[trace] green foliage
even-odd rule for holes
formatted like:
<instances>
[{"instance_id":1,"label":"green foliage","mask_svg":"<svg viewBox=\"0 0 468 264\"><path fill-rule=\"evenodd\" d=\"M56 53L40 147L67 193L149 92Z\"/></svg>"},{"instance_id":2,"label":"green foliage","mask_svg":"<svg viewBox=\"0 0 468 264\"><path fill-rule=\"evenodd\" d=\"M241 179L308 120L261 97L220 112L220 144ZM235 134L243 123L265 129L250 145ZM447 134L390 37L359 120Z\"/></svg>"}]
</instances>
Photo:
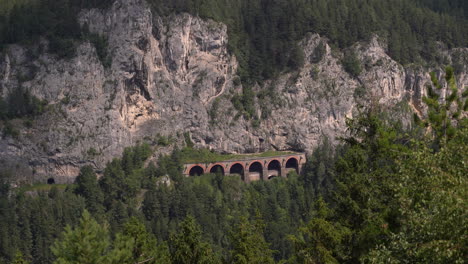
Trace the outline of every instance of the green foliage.
<instances>
[{"instance_id":1,"label":"green foliage","mask_svg":"<svg viewBox=\"0 0 468 264\"><path fill-rule=\"evenodd\" d=\"M357 88L356 86L354 93L353 92L353 97L356 99L363 99L367 93L366 88L365 86L358 86Z\"/></svg>"},{"instance_id":2,"label":"green foliage","mask_svg":"<svg viewBox=\"0 0 468 264\"><path fill-rule=\"evenodd\" d=\"M70 193L55 190L48 194L43 192L37 191L35 196L25 195L21 191L16 195L12 190L6 194L1 192L0 201L0 218L2 222L0 226L0 232L2 239L2 243L0 243L0 261L3 263L9 263L14 260L17 251L22 251L25 260L29 260L33 263L52 263L53 257L50 246L53 242L54 238L60 234L66 224L73 224L77 222L84 207L84 201Z\"/></svg>"},{"instance_id":3,"label":"green foliage","mask_svg":"<svg viewBox=\"0 0 468 264\"><path fill-rule=\"evenodd\" d=\"M112 58L108 53L108 41L107 37L95 33L91 33L87 35L87 37L91 43L95 46L98 57L105 68L109 68L111 66L112 62Z\"/></svg>"},{"instance_id":4,"label":"green foliage","mask_svg":"<svg viewBox=\"0 0 468 264\"><path fill-rule=\"evenodd\" d=\"M436 139L432 133L426 138L417 131L405 131L377 109L372 108L347 121L349 137L343 139L343 146L333 149L327 139L311 154L301 176L291 172L287 177L245 184L239 176L223 176L219 174L208 174L197 177L182 177L182 162L191 159L205 160L244 157L215 154L207 150L177 149L170 155L159 157L157 166L150 163L145 169L145 160L152 154L149 145L141 145L125 150L121 159L115 159L106 166L103 177L98 181L92 167L83 167L74 185L64 188L11 188L8 182L14 175L0 169L0 262L11 263L19 252L24 253L23 260L29 260L33 263L85 263L95 261L102 263L255 263L289 262L294 263L463 263L466 255L467 205L466 172L468 168L468 122L462 110L457 120L450 113L454 134L435 152L430 147ZM98 221L84 214L80 223L76 223L85 208L91 211ZM455 102L460 99L449 94L446 99ZM261 156L281 155L277 152L268 152ZM61 237L65 225L69 225ZM257 219L262 214L263 222Z\"/></svg>"},{"instance_id":5,"label":"green foliage","mask_svg":"<svg viewBox=\"0 0 468 264\"><path fill-rule=\"evenodd\" d=\"M11 136L12 137L16 139L18 139L20 133L18 129L14 127L12 123L7 121L4 123L3 132L3 137Z\"/></svg>"},{"instance_id":6,"label":"green foliage","mask_svg":"<svg viewBox=\"0 0 468 264\"><path fill-rule=\"evenodd\" d=\"M113 159L105 168L103 177L99 180L99 184L104 194L104 203L108 210L120 202L126 203L135 198L141 186L144 176L142 168L144 162L152 153L151 147L147 144L142 144L129 148L125 148L122 159Z\"/></svg>"},{"instance_id":7,"label":"green foliage","mask_svg":"<svg viewBox=\"0 0 468 264\"><path fill-rule=\"evenodd\" d=\"M93 158L99 154L99 152L93 147L92 147L88 149L87 153L89 157Z\"/></svg>"},{"instance_id":8,"label":"green foliage","mask_svg":"<svg viewBox=\"0 0 468 264\"><path fill-rule=\"evenodd\" d=\"M210 123L212 125L216 124L217 121L220 104L220 99L218 98L216 98L213 102L211 107L209 111Z\"/></svg>"},{"instance_id":9,"label":"green foliage","mask_svg":"<svg viewBox=\"0 0 468 264\"><path fill-rule=\"evenodd\" d=\"M11 92L8 96L6 101L0 100L0 119L8 119L28 117L34 117L40 115L45 112L47 104L46 100L41 100L31 94L29 90L26 89L21 86Z\"/></svg>"},{"instance_id":10,"label":"green foliage","mask_svg":"<svg viewBox=\"0 0 468 264\"><path fill-rule=\"evenodd\" d=\"M298 69L304 65L305 59L305 55L303 49L297 44L295 45L293 45L293 47L290 52L290 56L289 58L288 65L290 69Z\"/></svg>"},{"instance_id":11,"label":"green foliage","mask_svg":"<svg viewBox=\"0 0 468 264\"><path fill-rule=\"evenodd\" d=\"M114 242L114 248L109 254L112 263L126 263L130 264L137 263L147 263L151 264L162 263L170 263L170 257L168 249L165 244L158 244L156 238L150 233L146 229L143 223L133 216L123 227L123 232L116 235Z\"/></svg>"},{"instance_id":12,"label":"green foliage","mask_svg":"<svg viewBox=\"0 0 468 264\"><path fill-rule=\"evenodd\" d=\"M380 241L370 253L363 258L367 263L382 263L383 261L391 263L400 263L404 261L411 263L465 263L467 239L466 235L468 210L466 201L468 186L466 171L468 171L468 148L466 143L468 139L468 128L464 126L459 128L452 139L437 154L425 147L413 151L410 158L402 160L399 181L392 186L396 189L395 201L400 208L401 220L401 229L391 234L387 241Z\"/></svg>"},{"instance_id":13,"label":"green foliage","mask_svg":"<svg viewBox=\"0 0 468 264\"><path fill-rule=\"evenodd\" d=\"M291 154L294 152L284 151L268 151L260 153L248 154L220 154L211 150L207 149L201 149L183 148L180 153L181 162L186 163L209 163L213 162L230 160L247 158L260 157L265 157L278 156Z\"/></svg>"},{"instance_id":14,"label":"green foliage","mask_svg":"<svg viewBox=\"0 0 468 264\"><path fill-rule=\"evenodd\" d=\"M62 240L56 241L52 247L52 251L57 259L53 262L57 264L73 264L71 263L82 264L109 263L106 253L110 245L109 236L107 229L96 222L91 216L88 211L85 210L80 220L79 226L72 228L71 226L67 226L64 231Z\"/></svg>"},{"instance_id":15,"label":"green foliage","mask_svg":"<svg viewBox=\"0 0 468 264\"><path fill-rule=\"evenodd\" d=\"M56 54L61 58L69 58L75 56L76 43L80 40L81 34L81 30L77 20L77 16L82 8L90 8L94 7L101 8L108 8L115 0L94 1L96 0L82 0L78 1L70 0L14 0L12 1L7 1L5 6L2 2L0 9L0 46L19 42L26 43L33 43L40 37L46 37L49 41L49 51Z\"/></svg>"},{"instance_id":16,"label":"green foliage","mask_svg":"<svg viewBox=\"0 0 468 264\"><path fill-rule=\"evenodd\" d=\"M304 167L304 172L301 176L301 179L305 186L310 192L314 193L318 196L323 196L327 197L329 193L333 187L333 181L335 177L335 165L336 159L334 150L328 138L324 138L323 142L317 147L307 159L307 161Z\"/></svg>"},{"instance_id":17,"label":"green foliage","mask_svg":"<svg viewBox=\"0 0 468 264\"><path fill-rule=\"evenodd\" d=\"M358 77L362 70L361 63L355 52L347 52L344 57L342 61L343 66L346 71L351 75L354 77Z\"/></svg>"},{"instance_id":18,"label":"green foliage","mask_svg":"<svg viewBox=\"0 0 468 264\"><path fill-rule=\"evenodd\" d=\"M313 63L317 63L321 61L323 57L326 53L326 43L322 41L321 41L314 50L312 55L311 58L311 62Z\"/></svg>"},{"instance_id":19,"label":"green foliage","mask_svg":"<svg viewBox=\"0 0 468 264\"><path fill-rule=\"evenodd\" d=\"M74 193L83 197L86 203L86 207L92 214L97 215L102 214L104 210L102 206L104 195L99 187L96 174L91 166L85 166L81 168L80 173L75 180L76 186L74 190Z\"/></svg>"},{"instance_id":20,"label":"green foliage","mask_svg":"<svg viewBox=\"0 0 468 264\"><path fill-rule=\"evenodd\" d=\"M175 141L175 140L172 136L168 136L162 135L158 133L154 138L144 138L150 141L152 145L156 145L164 147L166 147L174 143Z\"/></svg>"},{"instance_id":21,"label":"green foliage","mask_svg":"<svg viewBox=\"0 0 468 264\"><path fill-rule=\"evenodd\" d=\"M49 50L48 51L52 53L57 55L60 59L68 59L73 58L76 54L76 41L72 38L66 38L54 36L53 36L49 38L49 47L48 45Z\"/></svg>"},{"instance_id":22,"label":"green foliage","mask_svg":"<svg viewBox=\"0 0 468 264\"><path fill-rule=\"evenodd\" d=\"M3 120L8 118L8 106L7 102L3 99L4 98L0 96L0 120Z\"/></svg>"},{"instance_id":23,"label":"green foliage","mask_svg":"<svg viewBox=\"0 0 468 264\"><path fill-rule=\"evenodd\" d=\"M248 120L256 117L255 102L255 94L251 87L252 86L245 86L244 85L243 90L241 95L235 94L231 99L231 101L235 109Z\"/></svg>"},{"instance_id":24,"label":"green foliage","mask_svg":"<svg viewBox=\"0 0 468 264\"><path fill-rule=\"evenodd\" d=\"M462 116L462 112L465 111L464 106L466 106L468 102L468 95L466 92L460 96L455 79L453 67L447 67L445 73L445 79L447 84L447 88L442 100L441 98L442 86L439 82L434 72L431 76L432 85L427 85L427 96L423 96L423 102L428 106L428 118L425 120L420 120L416 114L414 115L416 123L424 127L429 128L433 138L433 149L438 150L442 144L443 145L453 138L456 132L455 126L457 126Z\"/></svg>"},{"instance_id":25,"label":"green foliage","mask_svg":"<svg viewBox=\"0 0 468 264\"><path fill-rule=\"evenodd\" d=\"M188 149L189 148L193 148L194 146L194 144L191 139L190 132L185 132L184 135L185 143Z\"/></svg>"},{"instance_id":26,"label":"green foliage","mask_svg":"<svg viewBox=\"0 0 468 264\"><path fill-rule=\"evenodd\" d=\"M189 264L220 263L220 261L211 249L209 244L202 241L202 233L199 225L198 225L193 217L187 215L187 218L180 224L178 233L171 236L170 243L171 255L172 263Z\"/></svg>"},{"instance_id":27,"label":"green foliage","mask_svg":"<svg viewBox=\"0 0 468 264\"><path fill-rule=\"evenodd\" d=\"M233 249L231 251L231 263L242 264L252 263L253 264L258 264L275 263L273 256L273 251L269 248L269 244L265 240L263 233L264 225L261 219L257 217L257 219L251 221L246 217L241 217L240 221L233 229L231 233L231 245Z\"/></svg>"},{"instance_id":28,"label":"green foliage","mask_svg":"<svg viewBox=\"0 0 468 264\"><path fill-rule=\"evenodd\" d=\"M342 226L338 223L331 221L331 211L321 197L315 202L315 217L304 226L299 229L299 235L295 236L290 236L290 240L294 243L295 251L295 256L294 261L300 263L341 263L344 261L343 257L347 255L343 251L343 246L350 235L351 231L347 228Z\"/></svg>"},{"instance_id":29,"label":"green foliage","mask_svg":"<svg viewBox=\"0 0 468 264\"><path fill-rule=\"evenodd\" d=\"M132 218L123 226L123 232L116 234L115 239L111 241L106 225L101 225L95 221L85 209L81 218L79 225L73 229L69 226L66 227L62 238L54 243L52 250L57 258L54 263L78 263L82 264L91 263L115 264L152 263L170 263L167 247L163 244L158 245L154 236L148 233L144 225L137 218Z\"/></svg>"},{"instance_id":30,"label":"green foliage","mask_svg":"<svg viewBox=\"0 0 468 264\"><path fill-rule=\"evenodd\" d=\"M152 5L155 14L166 16L172 13L188 12L205 18L209 18L228 24L229 44L230 48L240 63L239 74L246 87L273 77L281 72L295 70L303 64L304 56L297 43L309 32L318 33L326 37L337 47L346 48L358 41L369 39L373 32L388 40L388 51L393 58L403 64L425 60L429 62L440 62L442 57L437 52L437 43L442 42L448 47L462 47L466 45L465 37L468 33L467 20L467 6L464 1L432 0L400 0L396 2L392 0L353 1L334 0L330 1L320 0L303 1L245 0L232 1L220 0L147 0ZM77 16L82 8L107 8L115 1L111 0L100 1L90 0L73 1L69 0L15 0L6 2L0 9L0 46L20 42L32 43L42 35L50 40L49 50L64 58L74 56L76 44L87 32L79 27ZM106 52L107 41L104 37L94 35L88 39L95 45L99 57L105 67L109 67L111 59ZM314 56L312 61L317 61L322 56ZM351 67L350 73L354 74L356 69ZM321 53L320 48L317 55Z\"/></svg>"},{"instance_id":31,"label":"green foliage","mask_svg":"<svg viewBox=\"0 0 468 264\"><path fill-rule=\"evenodd\" d=\"M295 0L290 1L258 0L240 0L236 1L216 0L186 0L180 1L158 0L149 0L157 14L165 15L175 12L186 12L223 22L228 25L229 41L230 50L236 55L240 65L239 74L243 83L248 86L275 76L280 72L297 69L303 62L301 51L296 45L309 32L318 33L328 38L333 45L345 49L357 41L368 40L374 32L387 39L390 56L403 64L426 61L431 62L440 62L441 58L437 50L437 41L442 42L449 48L466 46L467 24L466 5L464 1L432 0L420 0L416 1L406 0L375 0L363 2L358 0L345 1L341 0L313 0L309 1ZM350 63L349 72L354 75L359 72L356 64ZM312 58L313 63L319 61L322 48Z\"/></svg>"},{"instance_id":32,"label":"green foliage","mask_svg":"<svg viewBox=\"0 0 468 264\"><path fill-rule=\"evenodd\" d=\"M12 260L12 264L28 264L29 262L25 260L23 254L19 251L18 250L13 261Z\"/></svg>"}]
</instances>

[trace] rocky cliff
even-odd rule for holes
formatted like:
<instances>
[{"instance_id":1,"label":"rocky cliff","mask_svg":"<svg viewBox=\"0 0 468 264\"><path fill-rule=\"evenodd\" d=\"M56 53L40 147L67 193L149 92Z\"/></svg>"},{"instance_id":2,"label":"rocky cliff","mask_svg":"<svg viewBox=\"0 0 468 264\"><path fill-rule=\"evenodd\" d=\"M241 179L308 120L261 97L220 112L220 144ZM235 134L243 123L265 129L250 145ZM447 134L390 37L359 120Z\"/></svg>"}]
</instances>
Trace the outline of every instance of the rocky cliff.
<instances>
[{"instance_id":1,"label":"rocky cliff","mask_svg":"<svg viewBox=\"0 0 468 264\"><path fill-rule=\"evenodd\" d=\"M176 144L183 145L185 133L197 146L210 148L222 152L252 152L270 149L284 150L289 149L310 151L326 136L332 140L344 134L346 117L352 117L358 104L379 103L407 117L413 111L423 111L420 102L431 70L442 72L441 68L428 68L417 66L403 67L386 55L385 44L374 37L369 43L357 43L352 47L361 62L363 71L357 76L352 76L346 72L340 62L343 55L342 51L331 49L326 40L317 35L307 35L299 45L304 49L305 62L298 72L286 73L255 88L255 105L260 121L245 120L237 111L231 102L233 96L242 92L242 87L236 74L238 65L234 56L229 53L227 29L225 25L184 14L161 17L152 14L151 9L143 0L117 0L109 10L84 10L80 15L80 24L92 32L106 37L109 43L106 50L111 63L103 63L92 42L79 43L76 56L69 59L60 59L46 52L47 42L43 41L33 48L16 45L9 46L0 56L0 90L3 98L19 87L29 89L33 95L48 101L48 110L27 127L19 120L12 122L21 131L17 139L7 136L0 140L0 159L2 166L12 168L18 180L41 181L53 176L56 182L71 182L82 165L91 164L99 169L104 167L106 162L119 155L125 147L144 141L156 141L162 137L171 137ZM468 85L467 65L468 49L443 51L448 63L458 61L458 85Z\"/></svg>"}]
</instances>

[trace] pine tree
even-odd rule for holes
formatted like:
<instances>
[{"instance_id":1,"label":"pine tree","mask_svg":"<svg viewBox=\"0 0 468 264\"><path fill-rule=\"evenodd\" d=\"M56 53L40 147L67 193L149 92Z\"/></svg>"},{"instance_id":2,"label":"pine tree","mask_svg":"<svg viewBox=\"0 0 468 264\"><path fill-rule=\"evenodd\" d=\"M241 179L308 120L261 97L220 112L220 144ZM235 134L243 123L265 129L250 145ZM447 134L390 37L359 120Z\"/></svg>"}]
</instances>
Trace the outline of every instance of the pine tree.
<instances>
[{"instance_id":1,"label":"pine tree","mask_svg":"<svg viewBox=\"0 0 468 264\"><path fill-rule=\"evenodd\" d=\"M122 233L117 234L116 238L114 241L114 248L109 254L110 258L112 258L112 263L130 264L137 263L146 263L150 264L163 263L170 263L170 258L168 249L165 244L158 244L156 239L153 234L148 233L143 223L133 216L124 226L124 229Z\"/></svg>"},{"instance_id":2,"label":"pine tree","mask_svg":"<svg viewBox=\"0 0 468 264\"><path fill-rule=\"evenodd\" d=\"M17 252L14 259L11 264L28 264L29 262L24 259L23 254L19 251L17 251Z\"/></svg>"},{"instance_id":3,"label":"pine tree","mask_svg":"<svg viewBox=\"0 0 468 264\"><path fill-rule=\"evenodd\" d=\"M178 233L171 236L170 243L172 264L199 264L218 263L220 262L213 252L208 243L202 241L202 233L200 227L192 216L187 216L185 220L180 224Z\"/></svg>"},{"instance_id":4,"label":"pine tree","mask_svg":"<svg viewBox=\"0 0 468 264\"><path fill-rule=\"evenodd\" d=\"M233 230L231 233L231 244L233 249L231 251L231 263L242 264L252 263L253 264L275 263L273 256L274 251L269 248L269 244L265 240L263 233L264 225L260 218L258 218L251 223L246 217L241 217L240 222Z\"/></svg>"},{"instance_id":5,"label":"pine tree","mask_svg":"<svg viewBox=\"0 0 468 264\"><path fill-rule=\"evenodd\" d=\"M343 254L342 245L350 234L350 230L330 220L331 212L322 198L320 196L315 205L315 217L306 225L299 229L299 235L295 236L290 236L290 239L294 245L296 254L295 252L294 260L300 263L339 263L340 258Z\"/></svg>"},{"instance_id":6,"label":"pine tree","mask_svg":"<svg viewBox=\"0 0 468 264\"><path fill-rule=\"evenodd\" d=\"M448 66L445 70L445 78L447 85L444 95L443 85L439 81L435 73L431 72L431 78L432 84L427 86L427 95L423 97L423 101L426 105L428 109L427 111L428 117L424 120L420 119L417 114L414 115L415 121L418 124L429 129L432 135L433 144L433 148L437 150L444 145L455 135L456 130L455 128L458 124L462 116L463 112L468 110L468 90L466 91L460 96L457 86L453 68Z\"/></svg>"},{"instance_id":7,"label":"pine tree","mask_svg":"<svg viewBox=\"0 0 468 264\"><path fill-rule=\"evenodd\" d=\"M103 264L109 263L108 257L106 254L110 246L109 235L106 227L99 225L91 216L87 210L85 210L82 215L79 225L75 228L68 226L64 230L62 239L56 241L51 248L52 251L56 258L55 264L94 264L98 263Z\"/></svg>"},{"instance_id":8,"label":"pine tree","mask_svg":"<svg viewBox=\"0 0 468 264\"><path fill-rule=\"evenodd\" d=\"M75 180L77 186L74 191L74 193L83 196L86 200L86 206L89 211L93 214L97 215L103 213L104 209L102 205L103 201L103 194L98 184L97 178L91 165L82 167L78 176Z\"/></svg>"}]
</instances>

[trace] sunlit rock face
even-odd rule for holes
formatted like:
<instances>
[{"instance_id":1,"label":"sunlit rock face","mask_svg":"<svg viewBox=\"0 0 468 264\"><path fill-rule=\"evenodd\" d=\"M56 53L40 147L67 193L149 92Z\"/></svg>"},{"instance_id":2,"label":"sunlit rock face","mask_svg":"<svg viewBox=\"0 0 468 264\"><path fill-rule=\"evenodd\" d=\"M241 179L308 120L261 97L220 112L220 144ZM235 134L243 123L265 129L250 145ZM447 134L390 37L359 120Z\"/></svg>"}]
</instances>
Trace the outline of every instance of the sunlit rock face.
<instances>
[{"instance_id":1,"label":"sunlit rock face","mask_svg":"<svg viewBox=\"0 0 468 264\"><path fill-rule=\"evenodd\" d=\"M340 63L344 52L331 49L325 38L312 34L305 37L300 44L304 51L305 63L298 71L283 74L254 87L254 92L269 91L266 96L253 97L260 122L246 121L230 102L233 95L242 93L242 87L236 74L238 66L236 59L228 50L228 37L226 25L185 14L163 17L155 16L144 0L117 0L109 10L83 10L79 16L80 24L91 32L104 36L108 39L107 53L110 63L104 63L100 60L94 45L88 42L80 43L75 57L68 59L59 59L54 55L47 53L47 41L43 40L35 49L12 44L0 56L0 93L4 97L19 87L29 89L34 96L49 101L48 110L29 126L24 126L20 119L11 123L21 131L18 138L5 137L0 140L0 161L2 166L11 168L17 181L44 182L52 176L56 183L73 181L82 165L90 164L99 170L111 159L120 155L125 147L167 136L172 137L176 145L183 145L185 132L197 146L230 153L257 152L270 149L310 151L326 137L332 142L346 133L345 120L357 113L358 105L380 104L405 120L409 120L412 111L424 112L421 102L430 71L443 72L442 68L403 67L386 55L385 45L375 37L368 43L356 43L352 48L361 62L362 70L358 76L350 76ZM467 49L443 51L449 61L467 59ZM462 61L458 76L459 87L468 85L466 61ZM157 153L171 150L158 148Z\"/></svg>"}]
</instances>

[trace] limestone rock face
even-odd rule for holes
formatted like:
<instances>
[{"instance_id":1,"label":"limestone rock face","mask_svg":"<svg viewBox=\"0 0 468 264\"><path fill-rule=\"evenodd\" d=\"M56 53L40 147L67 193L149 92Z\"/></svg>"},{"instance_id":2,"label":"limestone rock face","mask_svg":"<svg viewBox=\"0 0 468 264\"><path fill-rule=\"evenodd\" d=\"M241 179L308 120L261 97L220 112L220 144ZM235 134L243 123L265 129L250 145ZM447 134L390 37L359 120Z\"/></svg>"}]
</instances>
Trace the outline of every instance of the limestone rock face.
<instances>
[{"instance_id":1,"label":"limestone rock face","mask_svg":"<svg viewBox=\"0 0 468 264\"><path fill-rule=\"evenodd\" d=\"M17 138L6 136L0 139L0 165L11 168L17 181L43 181L52 176L56 182L72 182L82 165L90 164L99 170L111 159L120 155L124 148L145 141L154 141L160 136L172 137L177 145L182 145L187 131L196 146L209 148L221 152L254 152L272 149L284 150L289 149L310 151L326 136L333 142L346 133L345 120L356 113L357 106L378 103L392 109L406 101L410 110L424 112L420 101L425 92L424 86L429 80L429 71L436 70L442 74L442 69L428 69L421 67L403 67L386 55L385 46L375 37L368 43L358 43L352 47L362 63L362 71L358 77L349 76L341 64L342 52L331 49L325 38L310 34L299 45L304 48L305 62L298 72L286 73L253 88L257 95L254 99L259 121L246 120L233 106L230 99L243 91L236 73L238 65L234 56L228 52L228 38L226 25L184 14L161 17L154 15L144 0L117 0L109 10L84 10L79 16L80 24L91 32L104 36L108 39L107 53L111 63L104 66L93 44L88 42L80 43L75 57L68 59L59 59L54 55L47 53L47 41L42 41L35 48L12 45L0 56L0 93L4 98L20 87L30 90L33 95L48 101L48 110L34 121L32 126L25 126L20 119L10 122L21 132ZM446 58L459 64L458 84L463 87L468 85L467 68L467 49L445 51Z\"/></svg>"}]
</instances>

